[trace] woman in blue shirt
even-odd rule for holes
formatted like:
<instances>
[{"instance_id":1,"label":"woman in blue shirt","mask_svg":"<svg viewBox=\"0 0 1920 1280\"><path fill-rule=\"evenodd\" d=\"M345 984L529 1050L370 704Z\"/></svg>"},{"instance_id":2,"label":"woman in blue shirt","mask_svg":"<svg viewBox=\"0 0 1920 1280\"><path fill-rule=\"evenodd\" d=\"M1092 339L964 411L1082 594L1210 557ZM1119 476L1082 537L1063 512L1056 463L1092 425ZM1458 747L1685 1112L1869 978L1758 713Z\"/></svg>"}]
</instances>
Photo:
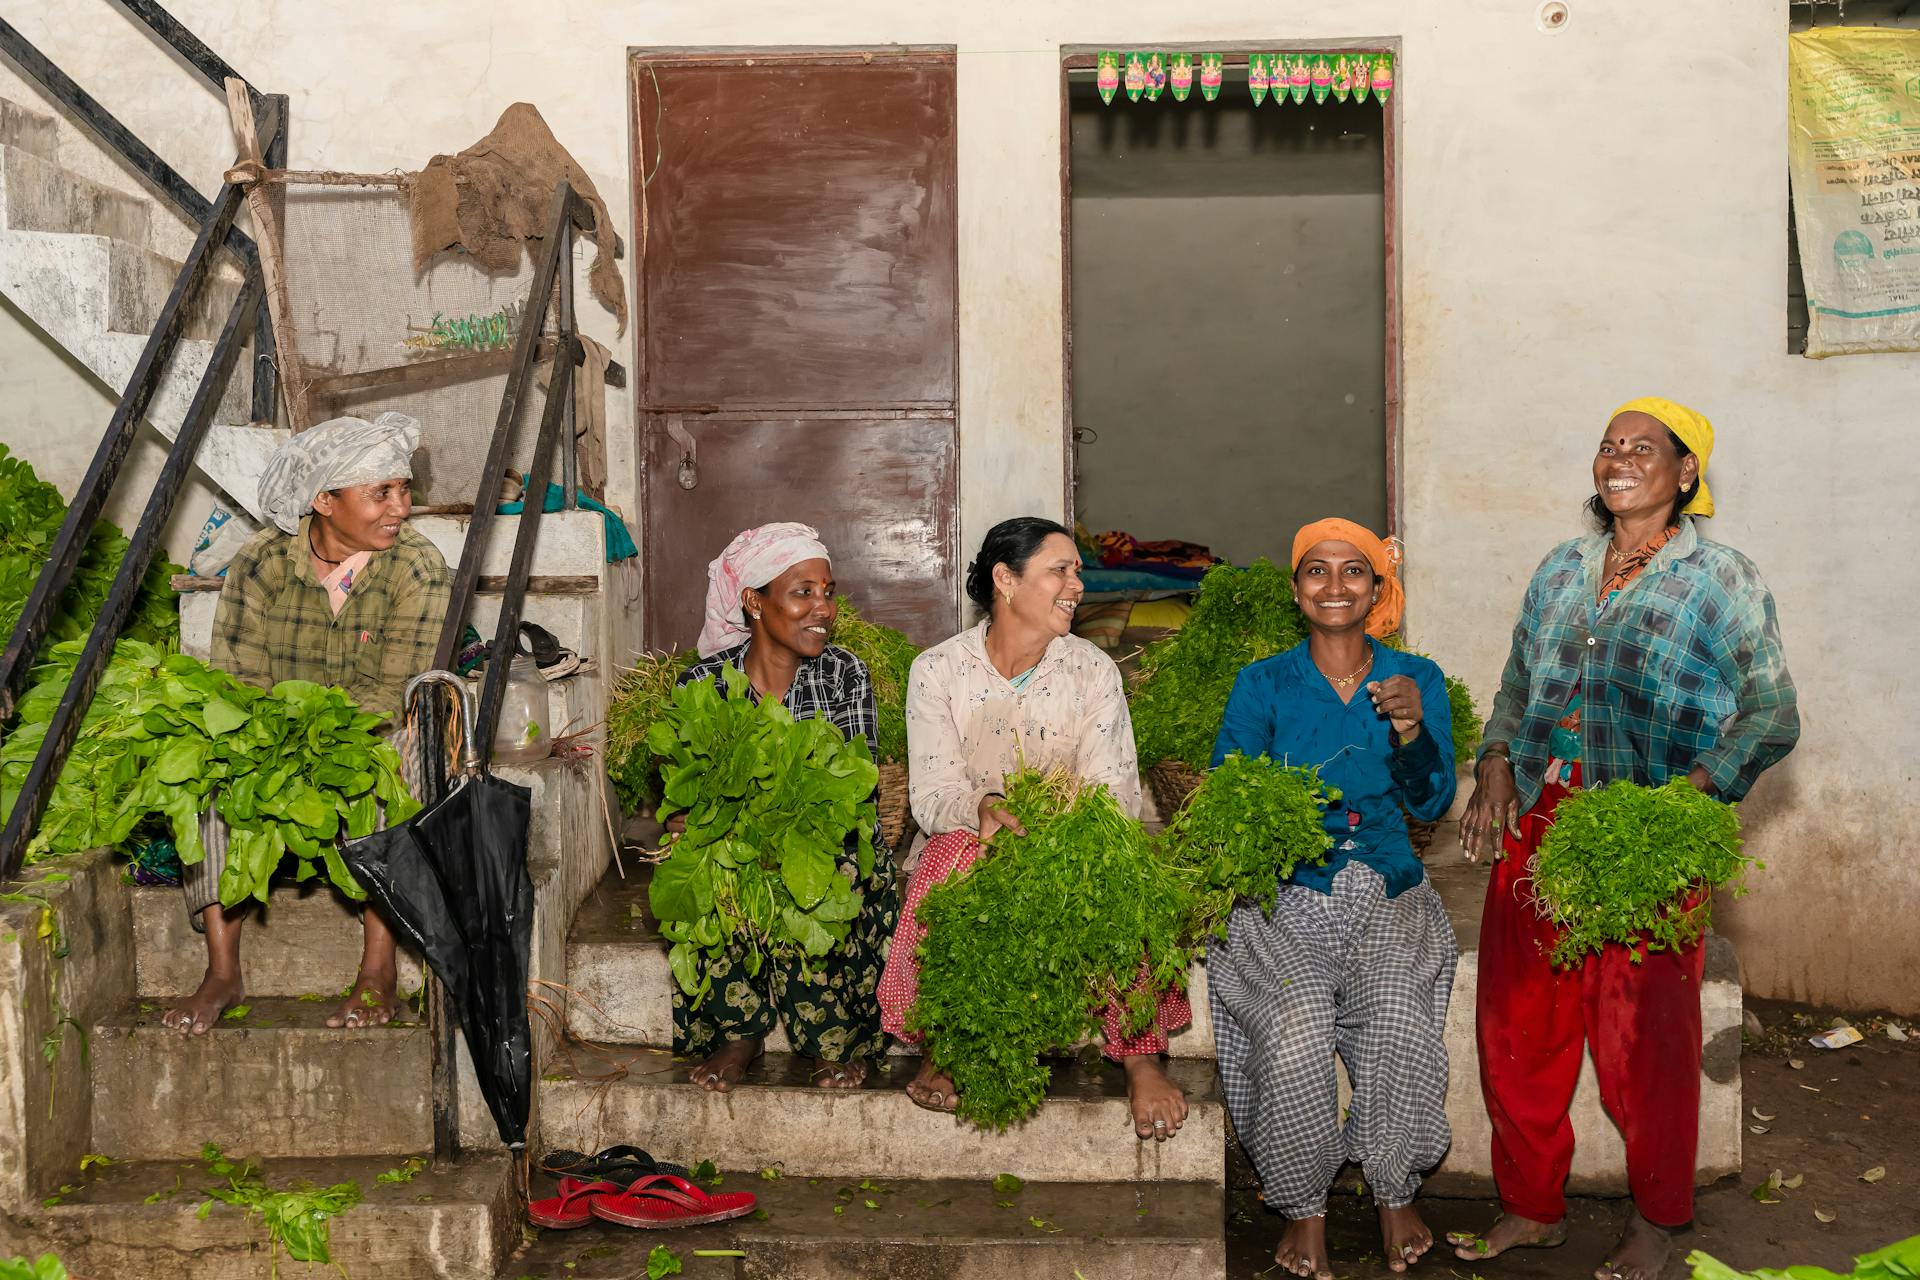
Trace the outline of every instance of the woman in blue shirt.
<instances>
[{"instance_id":1,"label":"woman in blue shirt","mask_svg":"<svg viewBox=\"0 0 1920 1280\"><path fill-rule=\"evenodd\" d=\"M1451 1141L1444 1108L1449 1073L1443 1030L1458 950L1444 909L1410 844L1403 810L1421 821L1438 820L1456 794L1451 725L1442 672L1433 661L1379 643L1398 629L1402 600L1395 551L1361 525L1326 519L1300 530L1292 554L1294 593L1311 632L1305 643L1242 669L1230 696L1213 757L1216 764L1232 753L1315 767L1339 794L1324 819L1334 844L1326 863L1296 870L1268 914L1249 904L1234 909L1226 942L1209 949L1208 980L1221 1077L1235 1129L1261 1177L1265 1202L1289 1218L1275 1261L1292 1275L1332 1278L1325 1228L1326 1195L1344 1161L1360 1163L1379 1206L1385 1257L1400 1272L1432 1246L1433 1236L1412 1205L1423 1172L1440 1162ZM1337 1098L1336 1049L1352 1077L1353 1097L1344 1125Z\"/></svg>"}]
</instances>

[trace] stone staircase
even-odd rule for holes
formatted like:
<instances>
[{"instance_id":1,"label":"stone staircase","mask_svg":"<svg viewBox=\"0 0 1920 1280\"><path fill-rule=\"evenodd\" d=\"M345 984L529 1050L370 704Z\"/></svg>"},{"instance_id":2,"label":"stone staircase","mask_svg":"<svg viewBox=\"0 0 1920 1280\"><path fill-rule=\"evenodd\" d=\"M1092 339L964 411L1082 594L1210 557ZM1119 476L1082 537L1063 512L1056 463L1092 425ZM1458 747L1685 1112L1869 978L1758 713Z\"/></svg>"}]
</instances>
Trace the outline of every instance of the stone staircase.
<instances>
[{"instance_id":1,"label":"stone staircase","mask_svg":"<svg viewBox=\"0 0 1920 1280\"><path fill-rule=\"evenodd\" d=\"M183 264L154 247L163 238L159 221L173 216L147 199L104 186L61 165L61 130L54 117L0 97L0 293L117 395L124 389ZM224 253L196 296L178 347L148 408L147 422L167 440L176 438L193 394L209 362L214 340L240 288L240 268ZM265 461L284 436L282 429L249 422L249 381L231 377L196 463L207 478L258 519L257 478Z\"/></svg>"}]
</instances>

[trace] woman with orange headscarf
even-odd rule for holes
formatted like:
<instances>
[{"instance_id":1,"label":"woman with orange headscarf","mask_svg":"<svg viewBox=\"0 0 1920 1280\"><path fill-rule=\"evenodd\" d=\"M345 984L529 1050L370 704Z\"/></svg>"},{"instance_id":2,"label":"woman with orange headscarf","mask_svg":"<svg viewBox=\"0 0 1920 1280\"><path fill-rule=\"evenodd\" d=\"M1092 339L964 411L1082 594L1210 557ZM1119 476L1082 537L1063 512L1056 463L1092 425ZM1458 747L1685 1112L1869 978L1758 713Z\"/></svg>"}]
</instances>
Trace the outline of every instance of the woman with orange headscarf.
<instances>
[{"instance_id":1,"label":"woman with orange headscarf","mask_svg":"<svg viewBox=\"0 0 1920 1280\"><path fill-rule=\"evenodd\" d=\"M1333 846L1325 863L1296 869L1269 912L1243 903L1230 916L1227 940L1208 951L1208 985L1223 1088L1236 1132L1260 1175L1265 1202L1289 1219L1275 1262L1292 1275L1331 1278L1324 1212L1334 1176L1347 1160L1361 1165L1377 1202L1388 1266L1402 1272L1430 1248L1434 1238L1412 1206L1423 1172L1440 1162L1451 1140L1445 1113L1448 1067L1443 1026L1458 952L1446 912L1410 843L1404 814L1429 822L1444 815L1456 794L1451 722L1442 671L1433 661L1380 643L1399 629L1403 603L1396 548L1353 522L1325 519L1301 529L1292 546L1293 585L1310 636L1294 649L1251 664L1236 677L1216 744L1214 764L1235 753L1316 768L1338 795L1324 817ZM1337 1098L1336 1049L1352 1077L1353 1097L1344 1124Z\"/></svg>"},{"instance_id":2,"label":"woman with orange headscarf","mask_svg":"<svg viewBox=\"0 0 1920 1280\"><path fill-rule=\"evenodd\" d=\"M1476 768L1476 787L1460 823L1467 857L1495 856L1479 937L1476 1022L1482 1089L1492 1125L1492 1163L1504 1215L1483 1234L1450 1235L1462 1259L1482 1260L1513 1248L1558 1245L1566 1238L1564 1187L1575 1148L1568 1108L1589 1047L1602 1101L1623 1136L1628 1185L1635 1203L1621 1238L1594 1274L1604 1280L1658 1280L1671 1252L1671 1232L1692 1219L1702 1049L1702 945L1655 952L1613 943L1564 970L1549 961L1556 931L1529 905L1527 887L1534 857L1560 800L1576 789L1623 780L1655 787L1679 778L1728 802L1742 799L1761 772L1790 751L1800 730L1794 686L1785 666L1772 598L1754 565L1737 551L1703 537L1697 522L1715 511L1705 478L1715 436L1705 416L1670 400L1650 396L1623 404L1610 416L1594 457L1589 511L1598 529L1551 551L1530 580Z\"/></svg>"}]
</instances>

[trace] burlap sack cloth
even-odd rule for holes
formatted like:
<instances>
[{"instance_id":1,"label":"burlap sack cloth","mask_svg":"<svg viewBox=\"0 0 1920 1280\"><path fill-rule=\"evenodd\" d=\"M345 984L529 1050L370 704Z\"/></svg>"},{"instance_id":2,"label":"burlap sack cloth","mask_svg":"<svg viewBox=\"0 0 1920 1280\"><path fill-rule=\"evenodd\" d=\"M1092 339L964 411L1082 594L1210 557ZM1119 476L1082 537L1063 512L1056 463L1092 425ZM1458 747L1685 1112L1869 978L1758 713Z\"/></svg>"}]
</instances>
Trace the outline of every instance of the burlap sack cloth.
<instances>
[{"instance_id":1,"label":"burlap sack cloth","mask_svg":"<svg viewBox=\"0 0 1920 1280\"><path fill-rule=\"evenodd\" d=\"M622 278L613 253L616 235L610 216L591 179L558 142L535 107L525 102L509 106L486 137L455 156L437 155L404 186L409 205L414 270L419 273L434 254L460 246L488 271L509 272L519 268L523 244L544 239L555 185L564 177L594 210L597 254L588 279L593 295L616 316L622 333L628 316Z\"/></svg>"}]
</instances>

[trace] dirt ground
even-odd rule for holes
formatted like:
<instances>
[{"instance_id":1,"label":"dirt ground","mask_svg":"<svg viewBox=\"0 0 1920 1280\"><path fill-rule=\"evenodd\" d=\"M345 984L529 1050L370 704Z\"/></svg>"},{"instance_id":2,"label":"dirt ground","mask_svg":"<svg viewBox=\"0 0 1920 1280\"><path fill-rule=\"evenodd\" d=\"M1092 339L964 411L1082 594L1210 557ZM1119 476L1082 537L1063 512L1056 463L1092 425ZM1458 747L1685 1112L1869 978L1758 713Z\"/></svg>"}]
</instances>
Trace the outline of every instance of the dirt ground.
<instances>
[{"instance_id":1,"label":"dirt ground","mask_svg":"<svg viewBox=\"0 0 1920 1280\"><path fill-rule=\"evenodd\" d=\"M1765 1001L1747 1002L1762 1030L1749 1023L1742 1062L1746 1130L1742 1172L1699 1191L1694 1227L1681 1235L1663 1280L1686 1280L1685 1252L1699 1249L1739 1268L1813 1263L1845 1274L1853 1256L1920 1232L1920 1029L1911 1022L1853 1015L1846 1019L1868 1039L1839 1051L1816 1048L1806 1038L1829 1027L1841 1013ZM1558 1250L1522 1252L1470 1264L1438 1251L1414 1267L1410 1274L1473 1280L1544 1280L1589 1275L1616 1238L1628 1208L1625 1200L1578 1199L1569 1206L1570 1241ZM1335 1270L1341 1280L1374 1280L1394 1274L1384 1266L1372 1204L1354 1196L1337 1196L1330 1214ZM1251 1185L1234 1191L1229 1226L1229 1275L1235 1280L1282 1275L1271 1262L1282 1222L1258 1203ZM1434 1199L1422 1203L1435 1232L1485 1229L1498 1209L1492 1201ZM1888 1037L1889 1023L1915 1037L1904 1043Z\"/></svg>"}]
</instances>

